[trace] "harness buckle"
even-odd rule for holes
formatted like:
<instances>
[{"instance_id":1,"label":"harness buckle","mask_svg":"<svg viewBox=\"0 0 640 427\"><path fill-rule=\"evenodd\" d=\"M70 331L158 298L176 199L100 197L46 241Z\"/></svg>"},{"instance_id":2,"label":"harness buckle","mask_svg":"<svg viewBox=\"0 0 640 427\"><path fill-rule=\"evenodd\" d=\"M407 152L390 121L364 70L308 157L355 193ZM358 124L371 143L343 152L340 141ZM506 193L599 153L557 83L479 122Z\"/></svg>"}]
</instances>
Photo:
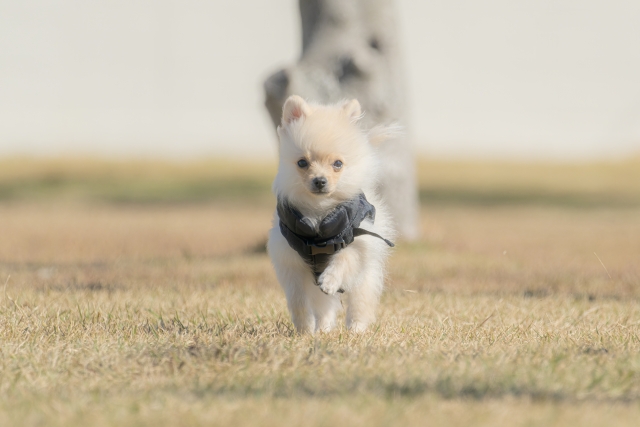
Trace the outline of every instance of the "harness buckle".
<instances>
[{"instance_id":1,"label":"harness buckle","mask_svg":"<svg viewBox=\"0 0 640 427\"><path fill-rule=\"evenodd\" d=\"M333 254L346 247L346 242L342 241L341 242L330 244L324 243L320 244L314 243L316 244L310 244L309 246L311 250L311 255L326 254Z\"/></svg>"}]
</instances>

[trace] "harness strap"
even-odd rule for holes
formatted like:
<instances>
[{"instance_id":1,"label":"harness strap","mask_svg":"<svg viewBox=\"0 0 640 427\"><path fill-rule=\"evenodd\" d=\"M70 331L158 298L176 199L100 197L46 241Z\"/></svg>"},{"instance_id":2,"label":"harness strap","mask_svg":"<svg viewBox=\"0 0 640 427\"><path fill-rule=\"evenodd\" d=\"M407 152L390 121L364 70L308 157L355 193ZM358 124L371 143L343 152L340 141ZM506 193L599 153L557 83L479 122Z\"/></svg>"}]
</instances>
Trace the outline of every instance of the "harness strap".
<instances>
[{"instance_id":1,"label":"harness strap","mask_svg":"<svg viewBox=\"0 0 640 427\"><path fill-rule=\"evenodd\" d=\"M368 235L379 238L380 239L384 241L387 245L391 247L395 247L395 244L387 239L383 237L378 234L362 228L355 228L354 227L353 232L354 237L364 235Z\"/></svg>"},{"instance_id":2,"label":"harness strap","mask_svg":"<svg viewBox=\"0 0 640 427\"><path fill-rule=\"evenodd\" d=\"M313 256L321 254L331 255L347 247L347 243L343 240L337 241L333 239L333 242L312 242L297 234L291 230L280 220L280 230L285 238L294 249L298 252L308 256Z\"/></svg>"},{"instance_id":3,"label":"harness strap","mask_svg":"<svg viewBox=\"0 0 640 427\"><path fill-rule=\"evenodd\" d=\"M306 255L329 254L334 254L347 246L346 242L343 241L338 243L330 244L325 243L321 244L310 242L292 231L282 222L280 222L280 228L286 240L291 243L294 242L295 249L300 250ZM368 235L381 239L390 247L395 247L394 243L374 232L361 228L353 228L353 237Z\"/></svg>"}]
</instances>

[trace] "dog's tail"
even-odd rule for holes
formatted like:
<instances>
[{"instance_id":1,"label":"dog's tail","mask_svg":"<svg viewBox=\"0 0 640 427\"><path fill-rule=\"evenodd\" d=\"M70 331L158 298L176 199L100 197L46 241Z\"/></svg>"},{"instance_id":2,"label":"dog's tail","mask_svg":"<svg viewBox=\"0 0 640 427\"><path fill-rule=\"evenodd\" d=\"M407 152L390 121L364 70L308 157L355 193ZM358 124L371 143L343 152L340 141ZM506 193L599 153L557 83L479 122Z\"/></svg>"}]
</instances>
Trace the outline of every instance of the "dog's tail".
<instances>
[{"instance_id":1,"label":"dog's tail","mask_svg":"<svg viewBox=\"0 0 640 427\"><path fill-rule=\"evenodd\" d=\"M404 129L399 123L393 123L388 125L378 125L370 129L368 133L368 138L370 143L374 146L378 146L388 141L397 139L405 135Z\"/></svg>"}]
</instances>

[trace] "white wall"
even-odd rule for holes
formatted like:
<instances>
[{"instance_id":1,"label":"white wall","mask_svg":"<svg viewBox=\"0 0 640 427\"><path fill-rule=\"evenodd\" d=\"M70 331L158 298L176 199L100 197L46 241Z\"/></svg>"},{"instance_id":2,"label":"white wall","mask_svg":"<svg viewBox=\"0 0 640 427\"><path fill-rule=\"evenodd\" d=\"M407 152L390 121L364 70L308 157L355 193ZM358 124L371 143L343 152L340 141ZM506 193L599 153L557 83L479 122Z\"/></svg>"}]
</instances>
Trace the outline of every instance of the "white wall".
<instances>
[{"instance_id":1,"label":"white wall","mask_svg":"<svg viewBox=\"0 0 640 427\"><path fill-rule=\"evenodd\" d=\"M76 0L0 0L0 154L75 154L186 157L220 155L274 156L273 132L262 106L262 80L273 70L296 59L300 43L296 0L197 1L193 0L115 0L95 2ZM619 156L640 151L640 4L633 0L439 1L398 0L411 93L413 135L419 152L451 156L586 158Z\"/></svg>"},{"instance_id":2,"label":"white wall","mask_svg":"<svg viewBox=\"0 0 640 427\"><path fill-rule=\"evenodd\" d=\"M504 0L480 1L467 0L409 1L401 1L414 109L413 119L417 138L432 152L451 155L543 157L567 158L610 157L640 151L640 0Z\"/></svg>"}]
</instances>

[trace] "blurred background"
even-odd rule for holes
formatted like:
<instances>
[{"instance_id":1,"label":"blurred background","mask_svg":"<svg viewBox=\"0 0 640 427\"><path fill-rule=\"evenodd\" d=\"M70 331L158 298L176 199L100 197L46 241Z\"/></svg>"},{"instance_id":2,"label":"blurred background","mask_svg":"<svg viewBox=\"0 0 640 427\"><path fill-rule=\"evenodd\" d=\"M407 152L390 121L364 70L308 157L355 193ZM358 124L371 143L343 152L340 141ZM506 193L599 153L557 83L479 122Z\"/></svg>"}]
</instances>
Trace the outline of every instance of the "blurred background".
<instances>
[{"instance_id":1,"label":"blurred background","mask_svg":"<svg viewBox=\"0 0 640 427\"><path fill-rule=\"evenodd\" d=\"M208 157L275 159L274 133L263 105L262 82L273 70L297 60L302 42L296 0L200 1L136 0L100 2L73 0L0 0L0 156L90 156L95 157L188 159ZM397 0L397 5L409 93L411 135L418 155L451 158L578 160L620 159L640 152L640 3L632 0L454 1Z\"/></svg>"}]
</instances>

